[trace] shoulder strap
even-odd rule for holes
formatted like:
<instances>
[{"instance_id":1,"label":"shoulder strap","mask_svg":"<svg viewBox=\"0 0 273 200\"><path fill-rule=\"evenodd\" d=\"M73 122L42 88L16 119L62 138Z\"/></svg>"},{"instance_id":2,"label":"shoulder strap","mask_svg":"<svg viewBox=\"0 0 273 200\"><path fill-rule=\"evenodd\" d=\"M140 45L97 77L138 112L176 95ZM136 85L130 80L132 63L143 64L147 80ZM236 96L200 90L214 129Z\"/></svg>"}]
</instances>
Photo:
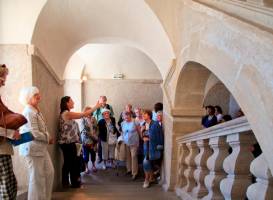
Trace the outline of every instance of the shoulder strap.
<instances>
[{"instance_id":1,"label":"shoulder strap","mask_svg":"<svg viewBox=\"0 0 273 200\"><path fill-rule=\"evenodd\" d=\"M1 112L1 116L5 130L5 136L7 136L7 132L6 123L4 116L4 112Z\"/></svg>"}]
</instances>

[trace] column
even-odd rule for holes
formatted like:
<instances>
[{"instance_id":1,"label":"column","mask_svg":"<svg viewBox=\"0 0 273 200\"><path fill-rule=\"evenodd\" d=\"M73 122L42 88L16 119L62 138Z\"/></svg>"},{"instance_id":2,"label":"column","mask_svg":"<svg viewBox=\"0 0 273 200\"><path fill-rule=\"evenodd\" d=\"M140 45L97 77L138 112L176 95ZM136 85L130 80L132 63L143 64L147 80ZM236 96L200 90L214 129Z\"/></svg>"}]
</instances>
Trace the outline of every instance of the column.
<instances>
[{"instance_id":1,"label":"column","mask_svg":"<svg viewBox=\"0 0 273 200\"><path fill-rule=\"evenodd\" d=\"M187 180L186 182L186 177L184 176L184 172L187 167L185 159L188 156L189 152L189 151L185 143L184 144L180 144L179 146L179 150L178 169L177 186L178 188L182 188L182 187L186 186Z\"/></svg>"},{"instance_id":2,"label":"column","mask_svg":"<svg viewBox=\"0 0 273 200\"><path fill-rule=\"evenodd\" d=\"M247 192L247 196L249 200L258 200L256 199L263 200L269 200L273 199L273 179L272 174L262 153L260 156L253 160L250 166L250 170L252 174L256 177L256 183L254 183L248 187Z\"/></svg>"},{"instance_id":3,"label":"column","mask_svg":"<svg viewBox=\"0 0 273 200\"><path fill-rule=\"evenodd\" d=\"M224 171L228 174L226 178L221 181L220 186L221 191L226 200L237 199L245 199L246 195L246 191L251 182L250 164L254 158L250 150L251 146L255 140L252 132L245 133L238 133L227 136L227 142L232 149L232 153L225 159L223 165Z\"/></svg>"},{"instance_id":4,"label":"column","mask_svg":"<svg viewBox=\"0 0 273 200\"><path fill-rule=\"evenodd\" d=\"M221 180L225 178L226 174L223 169L223 163L224 159L228 156L228 146L226 143L226 139L225 135L220 137L216 137L210 138L209 143L210 147L213 149L213 153L209 158L207 161L207 166L210 171L209 176L208 174L205 178L205 184L207 188L209 193L205 197L201 198L204 200L219 199L224 199L224 198L221 193L220 188L220 184Z\"/></svg>"},{"instance_id":5,"label":"column","mask_svg":"<svg viewBox=\"0 0 273 200\"><path fill-rule=\"evenodd\" d=\"M198 148L196 144L196 142L190 142L185 145L187 146L189 150L189 154L186 158L185 161L188 167L187 168L184 173L184 174L186 178L187 182L186 186L183 187L183 190L187 192L191 192L196 183L195 182L194 176L194 172L196 168L196 165L194 160L198 153Z\"/></svg>"},{"instance_id":6,"label":"column","mask_svg":"<svg viewBox=\"0 0 273 200\"><path fill-rule=\"evenodd\" d=\"M209 174L209 171L207 167L206 163L208 159L212 154L212 150L210 148L208 139L204 139L206 140L201 140L197 141L197 145L199 148L199 154L196 156L195 161L197 168L194 172L194 178L197 183L197 184L196 188L195 186L192 192L192 196L196 198L201 198L207 195L208 193L208 191L205 185L204 179L205 181L205 176Z\"/></svg>"}]
</instances>

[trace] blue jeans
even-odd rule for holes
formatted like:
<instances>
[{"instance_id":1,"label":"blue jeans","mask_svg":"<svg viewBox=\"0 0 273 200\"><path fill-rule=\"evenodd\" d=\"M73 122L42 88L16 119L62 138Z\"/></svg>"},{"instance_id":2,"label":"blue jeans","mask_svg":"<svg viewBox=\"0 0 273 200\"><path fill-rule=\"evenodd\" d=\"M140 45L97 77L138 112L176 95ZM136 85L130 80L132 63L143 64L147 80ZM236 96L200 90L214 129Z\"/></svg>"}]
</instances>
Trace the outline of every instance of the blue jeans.
<instances>
[{"instance_id":1,"label":"blue jeans","mask_svg":"<svg viewBox=\"0 0 273 200\"><path fill-rule=\"evenodd\" d=\"M94 163L96 159L96 152L95 152L93 147L91 147L83 145L83 158L86 164L87 163L89 162L89 155L91 155L91 162Z\"/></svg>"}]
</instances>

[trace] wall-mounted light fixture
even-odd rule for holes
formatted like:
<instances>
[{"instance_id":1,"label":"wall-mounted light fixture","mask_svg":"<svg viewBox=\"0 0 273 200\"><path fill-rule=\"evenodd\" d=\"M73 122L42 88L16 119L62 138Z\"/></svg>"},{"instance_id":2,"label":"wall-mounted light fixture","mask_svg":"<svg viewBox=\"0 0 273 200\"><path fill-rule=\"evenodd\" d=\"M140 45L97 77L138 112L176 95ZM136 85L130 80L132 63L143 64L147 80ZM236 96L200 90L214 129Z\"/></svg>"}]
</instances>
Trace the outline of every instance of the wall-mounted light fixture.
<instances>
[{"instance_id":1,"label":"wall-mounted light fixture","mask_svg":"<svg viewBox=\"0 0 273 200\"><path fill-rule=\"evenodd\" d=\"M113 75L113 79L123 79L124 78L124 74L120 73L117 73Z\"/></svg>"},{"instance_id":2,"label":"wall-mounted light fixture","mask_svg":"<svg viewBox=\"0 0 273 200\"><path fill-rule=\"evenodd\" d=\"M80 80L80 83L86 82L88 79L86 75L83 75Z\"/></svg>"},{"instance_id":3,"label":"wall-mounted light fixture","mask_svg":"<svg viewBox=\"0 0 273 200\"><path fill-rule=\"evenodd\" d=\"M87 76L85 75L83 76L82 77L82 81L87 81Z\"/></svg>"}]
</instances>

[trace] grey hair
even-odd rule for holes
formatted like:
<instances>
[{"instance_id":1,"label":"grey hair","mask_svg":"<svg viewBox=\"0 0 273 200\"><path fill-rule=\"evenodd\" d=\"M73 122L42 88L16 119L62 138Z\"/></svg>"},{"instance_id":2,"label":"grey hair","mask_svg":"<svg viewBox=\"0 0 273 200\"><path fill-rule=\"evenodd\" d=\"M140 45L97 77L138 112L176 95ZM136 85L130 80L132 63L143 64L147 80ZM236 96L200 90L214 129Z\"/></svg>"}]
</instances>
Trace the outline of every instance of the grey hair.
<instances>
[{"instance_id":1,"label":"grey hair","mask_svg":"<svg viewBox=\"0 0 273 200\"><path fill-rule=\"evenodd\" d=\"M22 105L26 106L30 100L34 95L39 93L39 89L38 88L34 86L29 86L31 87L28 87L21 89L20 93L19 100Z\"/></svg>"}]
</instances>

